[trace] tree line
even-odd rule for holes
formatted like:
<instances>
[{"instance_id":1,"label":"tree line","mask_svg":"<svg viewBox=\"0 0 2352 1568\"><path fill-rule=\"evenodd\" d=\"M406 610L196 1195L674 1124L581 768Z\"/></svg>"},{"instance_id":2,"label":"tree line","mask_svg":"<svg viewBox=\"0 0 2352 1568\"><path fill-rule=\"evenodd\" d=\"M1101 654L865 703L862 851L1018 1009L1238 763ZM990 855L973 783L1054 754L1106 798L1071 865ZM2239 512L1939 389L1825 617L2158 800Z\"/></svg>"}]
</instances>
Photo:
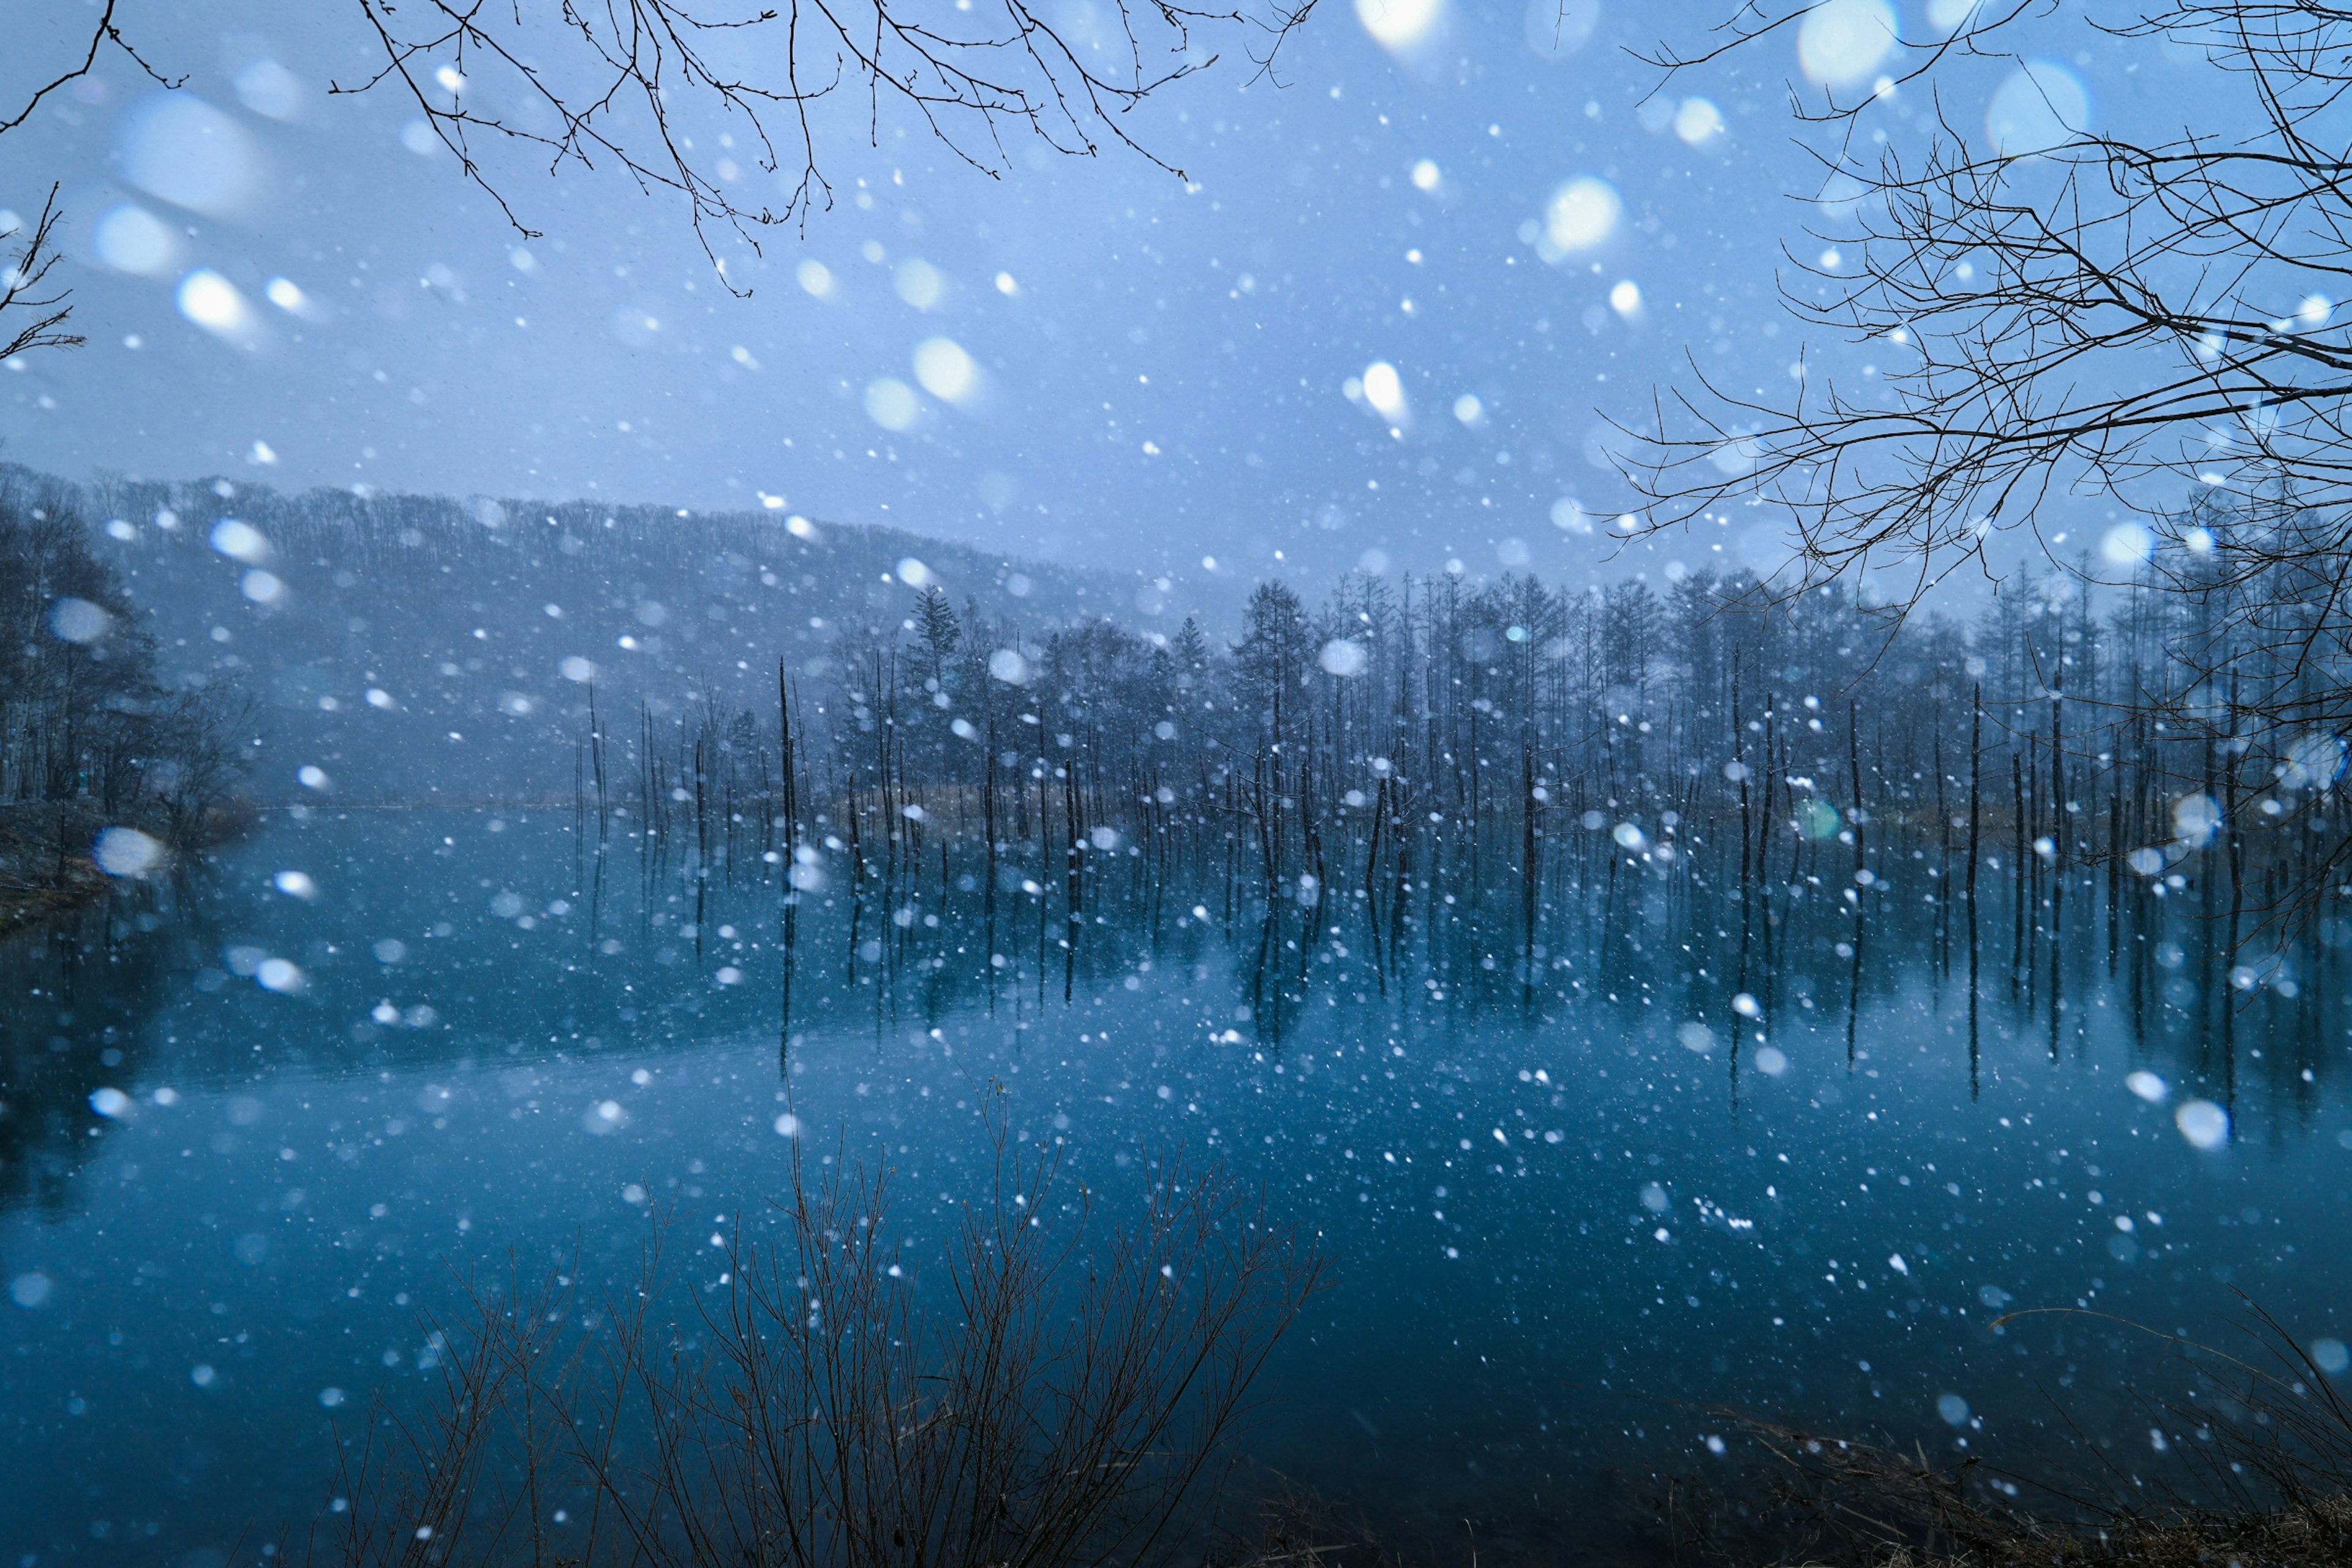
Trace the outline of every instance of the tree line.
<instances>
[{"instance_id":1,"label":"tree line","mask_svg":"<svg viewBox=\"0 0 2352 1568\"><path fill-rule=\"evenodd\" d=\"M228 690L177 688L162 674L156 643L118 574L92 552L88 522L67 504L34 487L0 486L0 864L16 894L53 889L86 870L95 835L110 826L134 829L147 843L131 840L115 869L144 870L148 847L194 844L220 826L220 816L244 776L248 738L245 706Z\"/></svg>"},{"instance_id":2,"label":"tree line","mask_svg":"<svg viewBox=\"0 0 2352 1568\"><path fill-rule=\"evenodd\" d=\"M773 711L709 710L671 725L598 715L583 747L583 822L639 818L648 837L702 871L763 859L805 888L883 886L966 870L989 895L1052 889L1082 921L1090 866L1113 854L1222 877L1228 899L1360 902L1391 922L1441 888L1536 909L1550 879L1612 886L1620 875L1688 876L1758 897L1827 883L1857 901L1898 868L1924 870L1931 901L1972 910L1979 869L2011 876L2015 948L2064 919L2067 889L2104 881L2108 903L2188 899L2215 927L2227 966L2257 976L2314 918L2326 934L2347 837L2331 798L2344 766L2340 691L2276 613L2296 595L2235 569L2227 549L2167 546L2126 584L2101 589L2084 569L2012 577L1973 615L1880 609L1840 583L1783 595L1748 572L1700 571L1570 588L1528 577L1344 578L1318 606L1279 582L1255 587L1235 637L1213 639L1191 619L1171 637L1097 617L1028 632L928 588L896 620L846 627L819 679L782 665ZM2271 960L2240 962L2259 935Z\"/></svg>"}]
</instances>

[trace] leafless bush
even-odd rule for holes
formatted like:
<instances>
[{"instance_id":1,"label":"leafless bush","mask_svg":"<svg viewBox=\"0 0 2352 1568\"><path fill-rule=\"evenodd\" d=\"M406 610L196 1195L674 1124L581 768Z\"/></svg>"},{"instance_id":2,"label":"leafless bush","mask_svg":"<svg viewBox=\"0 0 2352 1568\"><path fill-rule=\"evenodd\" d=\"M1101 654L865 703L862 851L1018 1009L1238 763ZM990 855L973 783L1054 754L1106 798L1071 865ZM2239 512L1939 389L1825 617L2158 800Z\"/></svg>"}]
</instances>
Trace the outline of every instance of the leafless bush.
<instances>
[{"instance_id":1,"label":"leafless bush","mask_svg":"<svg viewBox=\"0 0 2352 1568\"><path fill-rule=\"evenodd\" d=\"M2247 1299L2239 1354L2111 1319L2125 1329L2159 1340L2195 1371L2196 1387L2182 1400L2147 1403L2158 1429L2169 1428L2192 1479L2184 1488L2126 1473L2086 1442L2087 1468L2060 1458L2028 1469L2005 1469L1974 1454L1951 1463L1870 1443L1826 1437L1731 1412L1718 1413L1752 1442L1761 1470L1735 1489L1674 1483L1659 1499L1658 1518L1678 1555L1724 1563L1853 1564L1860 1568L2046 1568L2050 1564L2131 1563L2151 1568L2226 1563L2300 1568L2352 1562L2352 1406L2286 1326ZM2063 1316L2106 1317L2065 1308Z\"/></svg>"},{"instance_id":2,"label":"leafless bush","mask_svg":"<svg viewBox=\"0 0 2352 1568\"><path fill-rule=\"evenodd\" d=\"M1920 1448L1909 1454L1875 1445L1818 1436L1778 1423L1726 1412L1726 1421L1751 1444L1759 1466L1728 1486L1699 1484L1685 1477L1670 1480L1656 1501L1658 1522L1677 1556L1720 1563L1895 1564L1911 1553L1922 1562L2002 1560L1999 1552L2043 1539L2046 1532L2031 1516L2010 1509L1973 1481L1981 1462L1973 1457L1949 1467L1939 1466Z\"/></svg>"},{"instance_id":3,"label":"leafless bush","mask_svg":"<svg viewBox=\"0 0 2352 1568\"><path fill-rule=\"evenodd\" d=\"M1037 1568L1151 1563L1202 1540L1266 1357L1318 1279L1315 1251L1233 1176L1171 1157L1150 1163L1141 1194L1119 1200L1085 1187L1054 1148L1024 1152L995 1116L990 1185L965 1210L946 1259L919 1277L890 1238L887 1174L837 1163L814 1179L799 1157L765 1226L738 1225L714 1283L650 1246L636 1280L591 1305L572 1275L469 1292L461 1332L446 1334L439 1398L425 1418L401 1422L382 1411L346 1473L345 1501L313 1537L310 1561L362 1568L422 1563L773 1564L782 1568Z\"/></svg>"},{"instance_id":4,"label":"leafless bush","mask_svg":"<svg viewBox=\"0 0 2352 1568\"><path fill-rule=\"evenodd\" d=\"M1208 1562L1222 1568L1404 1568L1409 1560L1388 1544L1350 1510L1319 1494L1277 1477L1256 1503L1255 1514L1223 1545L1209 1553Z\"/></svg>"}]
</instances>

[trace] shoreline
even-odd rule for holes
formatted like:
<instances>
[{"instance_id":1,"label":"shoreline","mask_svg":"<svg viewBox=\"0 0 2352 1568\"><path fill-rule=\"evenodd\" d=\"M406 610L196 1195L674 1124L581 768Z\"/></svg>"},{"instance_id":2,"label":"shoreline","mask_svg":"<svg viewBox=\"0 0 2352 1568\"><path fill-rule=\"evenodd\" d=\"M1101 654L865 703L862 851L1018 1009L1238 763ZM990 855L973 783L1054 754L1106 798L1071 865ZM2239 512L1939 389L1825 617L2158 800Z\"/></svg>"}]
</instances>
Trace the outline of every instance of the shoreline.
<instances>
[{"instance_id":1,"label":"shoreline","mask_svg":"<svg viewBox=\"0 0 2352 1568\"><path fill-rule=\"evenodd\" d=\"M0 942L9 941L50 923L101 905L112 894L110 881L87 858L78 857L68 859L66 878L46 885L0 887Z\"/></svg>"}]
</instances>

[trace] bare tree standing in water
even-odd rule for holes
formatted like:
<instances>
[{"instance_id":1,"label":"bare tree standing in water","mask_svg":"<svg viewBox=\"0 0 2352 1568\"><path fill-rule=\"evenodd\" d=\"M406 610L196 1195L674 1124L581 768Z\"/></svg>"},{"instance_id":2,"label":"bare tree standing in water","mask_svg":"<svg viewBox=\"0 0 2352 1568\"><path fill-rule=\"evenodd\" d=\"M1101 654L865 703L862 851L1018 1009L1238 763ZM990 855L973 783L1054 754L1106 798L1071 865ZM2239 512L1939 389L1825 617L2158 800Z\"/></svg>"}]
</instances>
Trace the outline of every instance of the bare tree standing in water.
<instances>
[{"instance_id":1,"label":"bare tree standing in water","mask_svg":"<svg viewBox=\"0 0 2352 1568\"><path fill-rule=\"evenodd\" d=\"M1999 578L1996 541L2048 551L2044 528L2080 527L2087 506L2102 508L2106 574L2174 604L2176 679L2125 705L2223 748L2245 787L2307 816L2339 770L2297 751L2352 726L2352 333L2324 289L2352 271L2352 208L2343 153L2325 123L2352 82L2352 10L2294 0L2194 0L2086 18L2112 40L2189 49L2211 69L2178 126L2145 137L2093 131L2056 74L2012 56L2013 33L2047 8L2007 0L1975 10L1939 40L1889 44L1885 77L1800 106L1799 116L1847 132L1819 172L1840 196L1835 267L1792 260L1783 299L1798 319L1892 361L1860 394L1817 372L1780 399L1698 380L1661 401L1659 430L1629 470L1663 529L1730 504L1761 501L1792 521L1787 593L1842 576L1893 584L1895 618L1965 568ZM1890 99L1935 90L1962 60L2016 58L2009 87L2047 112L1976 130L1936 98L1924 150L1874 133ZM1702 49L1660 54L1654 64L1687 70L1806 26L1807 6L1745 7ZM2305 909L2352 865L2352 837L2336 823L2274 907Z\"/></svg>"}]
</instances>

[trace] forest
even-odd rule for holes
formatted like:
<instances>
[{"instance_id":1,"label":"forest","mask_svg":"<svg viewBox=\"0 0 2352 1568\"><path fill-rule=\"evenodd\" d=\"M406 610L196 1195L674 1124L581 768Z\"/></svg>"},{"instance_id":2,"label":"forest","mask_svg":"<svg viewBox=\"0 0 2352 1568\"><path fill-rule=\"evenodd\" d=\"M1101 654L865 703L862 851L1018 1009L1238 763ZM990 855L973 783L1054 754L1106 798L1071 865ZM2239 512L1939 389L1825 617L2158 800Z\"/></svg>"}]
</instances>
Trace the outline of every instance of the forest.
<instances>
[{"instance_id":1,"label":"forest","mask_svg":"<svg viewBox=\"0 0 2352 1568\"><path fill-rule=\"evenodd\" d=\"M89 522L54 496L14 482L0 489L0 931L102 893L108 873L136 876L162 868L173 847L195 848L227 829L251 742L246 712L231 690L177 688L163 674L146 616L118 574L92 552Z\"/></svg>"},{"instance_id":2,"label":"forest","mask_svg":"<svg viewBox=\"0 0 2352 1568\"><path fill-rule=\"evenodd\" d=\"M577 747L578 808L607 835L636 824L692 874L789 857L796 887L888 888L946 871L948 846L971 852L987 889L1058 890L1075 919L1106 855L1189 865L1261 903L1358 902L1381 929L1452 885L1521 912L1523 956L1553 884L1649 873L1769 898L1824 887L1859 911L1899 885L1908 900L1969 906L1979 868L2021 869L2011 924L2015 965L2058 935L2068 887L2103 880L2108 902L2188 900L2235 988L2286 985L2344 931L2332 914L2346 829L2329 805L2345 762L2335 664L2293 625L2300 599L2281 574L2240 572L2224 519L2200 512L2180 524L2206 543L2169 547L2119 581L2101 583L2090 564L2000 582L1974 616L1875 609L1842 584L1784 595L1749 573L1678 572L1570 589L1528 577L1346 578L1317 606L1280 582L1258 584L1230 642L1187 620L1174 636L1133 631L1105 616L1025 636L931 587L908 595L900 618L848 626L822 665L780 664L771 710L593 715Z\"/></svg>"}]
</instances>

